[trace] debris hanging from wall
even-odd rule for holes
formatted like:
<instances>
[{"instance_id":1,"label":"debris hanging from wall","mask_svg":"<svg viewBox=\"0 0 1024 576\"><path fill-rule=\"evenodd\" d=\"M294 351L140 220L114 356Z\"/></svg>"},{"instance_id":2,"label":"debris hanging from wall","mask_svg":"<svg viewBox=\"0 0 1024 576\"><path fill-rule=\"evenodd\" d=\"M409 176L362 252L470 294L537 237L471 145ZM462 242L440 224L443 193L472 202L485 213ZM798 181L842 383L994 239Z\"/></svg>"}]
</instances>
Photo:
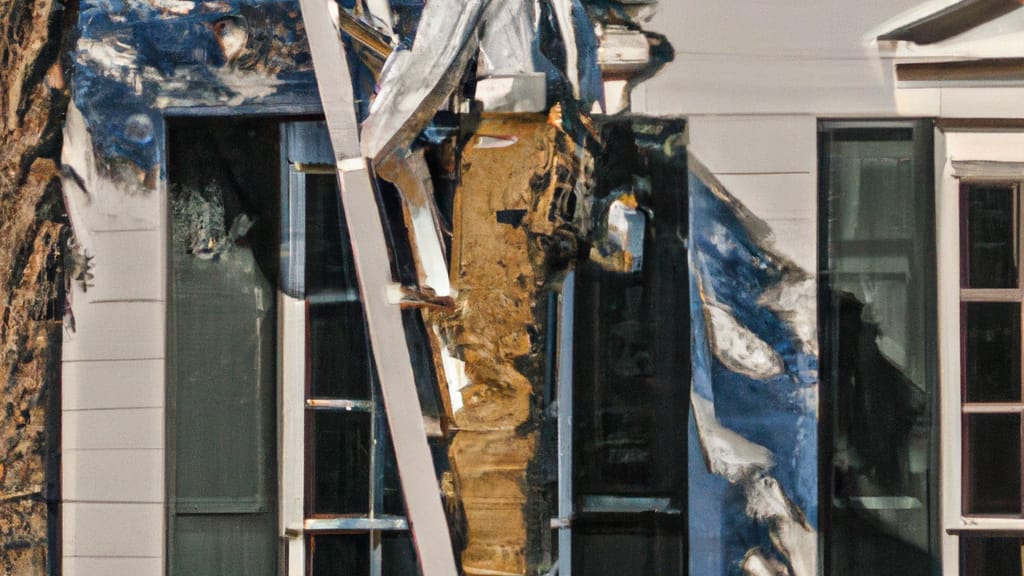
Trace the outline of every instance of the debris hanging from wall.
<instances>
[{"instance_id":1,"label":"debris hanging from wall","mask_svg":"<svg viewBox=\"0 0 1024 576\"><path fill-rule=\"evenodd\" d=\"M738 565L749 575L813 576L817 570L817 354L806 342L815 339L799 321L815 310L814 293L796 289L812 280L811 275L775 252L770 228L733 197L695 158L690 159L691 298L693 375L690 438L690 543L691 573L726 576Z\"/></svg>"},{"instance_id":2,"label":"debris hanging from wall","mask_svg":"<svg viewBox=\"0 0 1024 576\"><path fill-rule=\"evenodd\" d=\"M467 523L467 543L461 557L465 574L533 574L542 540L548 533L548 517L539 513L540 485L534 471L540 420L537 395L544 380L544 339L554 337L544 332L542 293L558 281L559 272L576 250L573 217L558 200L562 194L572 193L580 170L579 151L565 132L549 124L544 116L486 116L462 153L462 179L455 198L452 281L459 294L454 315L439 318L447 345L464 364L468 384L460 391L463 408L453 415L457 430L449 450ZM502 147L488 147L488 141L514 142Z\"/></svg>"}]
</instances>

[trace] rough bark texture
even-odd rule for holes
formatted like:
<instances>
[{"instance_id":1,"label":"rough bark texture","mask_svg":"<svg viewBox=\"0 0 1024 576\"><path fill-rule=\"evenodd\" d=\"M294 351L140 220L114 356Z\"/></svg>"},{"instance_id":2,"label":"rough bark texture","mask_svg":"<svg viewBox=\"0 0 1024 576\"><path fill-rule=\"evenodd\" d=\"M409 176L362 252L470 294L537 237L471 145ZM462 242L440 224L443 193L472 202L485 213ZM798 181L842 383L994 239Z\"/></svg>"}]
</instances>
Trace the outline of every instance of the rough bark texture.
<instances>
[{"instance_id":1,"label":"rough bark texture","mask_svg":"<svg viewBox=\"0 0 1024 576\"><path fill-rule=\"evenodd\" d=\"M558 273L554 269L564 251L572 251L572 234L567 233L560 200L573 189L572 179L577 172L569 136L547 123L544 116L506 116L485 119L462 155L461 183L457 191L452 281L459 293L456 316L447 328L452 341L463 357L470 385L462 391L464 407L454 415L457 431L449 451L466 520L466 545L461 558L466 575L535 574L547 529L542 494L536 476L536 457L539 440L539 394L544 380L543 325L539 308L546 284ZM496 139L513 145L487 146Z\"/></svg>"},{"instance_id":2,"label":"rough bark texture","mask_svg":"<svg viewBox=\"0 0 1024 576\"><path fill-rule=\"evenodd\" d=\"M54 528L49 520L50 507L60 500L51 487L58 485L50 452L59 443L58 410L53 410L59 368L63 302L62 249L66 233L59 176L60 134L67 102L66 81L60 61L65 23L69 13L58 0L0 0L0 125L0 371L0 573L18 575L45 574L60 558L49 558L48 531Z\"/></svg>"}]
</instances>

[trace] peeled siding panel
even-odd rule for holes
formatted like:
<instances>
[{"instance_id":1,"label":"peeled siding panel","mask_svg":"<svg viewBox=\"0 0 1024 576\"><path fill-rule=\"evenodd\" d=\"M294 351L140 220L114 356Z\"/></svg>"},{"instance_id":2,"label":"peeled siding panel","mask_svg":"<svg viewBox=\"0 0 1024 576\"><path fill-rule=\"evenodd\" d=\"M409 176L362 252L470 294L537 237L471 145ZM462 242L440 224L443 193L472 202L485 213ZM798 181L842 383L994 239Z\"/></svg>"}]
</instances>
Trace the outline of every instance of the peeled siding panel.
<instances>
[{"instance_id":1,"label":"peeled siding panel","mask_svg":"<svg viewBox=\"0 0 1024 576\"><path fill-rule=\"evenodd\" d=\"M165 357L165 304L161 302L113 302L76 305L73 309L76 325L75 331L65 331L63 354L63 361L99 360L153 359ZM77 288L74 294L76 303L85 299Z\"/></svg>"},{"instance_id":2,"label":"peeled siding panel","mask_svg":"<svg viewBox=\"0 0 1024 576\"><path fill-rule=\"evenodd\" d=\"M132 450L63 450L63 493L65 501L114 502L162 502L164 494L164 466L165 452L161 449Z\"/></svg>"},{"instance_id":3,"label":"peeled siding panel","mask_svg":"<svg viewBox=\"0 0 1024 576\"><path fill-rule=\"evenodd\" d=\"M126 231L96 233L92 236L93 244L90 249L93 279L85 295L88 302L124 300L162 300L166 299L165 280L162 263L163 243L159 230L134 230Z\"/></svg>"},{"instance_id":4,"label":"peeled siding panel","mask_svg":"<svg viewBox=\"0 0 1024 576\"><path fill-rule=\"evenodd\" d=\"M816 169L816 119L812 116L760 116L741 115L737 116L695 116L689 119L689 150L700 159L703 164L715 174L814 173Z\"/></svg>"},{"instance_id":5,"label":"peeled siding panel","mask_svg":"<svg viewBox=\"0 0 1024 576\"><path fill-rule=\"evenodd\" d=\"M163 572L162 561L158 558L128 558L106 557L65 557L63 564L63 576L106 576L121 575L144 576L162 576Z\"/></svg>"},{"instance_id":6,"label":"peeled siding panel","mask_svg":"<svg viewBox=\"0 0 1024 576\"><path fill-rule=\"evenodd\" d=\"M162 407L166 400L163 386L164 370L164 360L120 360L88 362L67 362L62 369L62 401L64 410L110 409L115 408L141 408Z\"/></svg>"},{"instance_id":7,"label":"peeled siding panel","mask_svg":"<svg viewBox=\"0 0 1024 576\"><path fill-rule=\"evenodd\" d=\"M103 504L66 502L63 508L64 556L104 557L113 556L138 557L161 557L164 539L161 530L164 507L159 504Z\"/></svg>"}]
</instances>

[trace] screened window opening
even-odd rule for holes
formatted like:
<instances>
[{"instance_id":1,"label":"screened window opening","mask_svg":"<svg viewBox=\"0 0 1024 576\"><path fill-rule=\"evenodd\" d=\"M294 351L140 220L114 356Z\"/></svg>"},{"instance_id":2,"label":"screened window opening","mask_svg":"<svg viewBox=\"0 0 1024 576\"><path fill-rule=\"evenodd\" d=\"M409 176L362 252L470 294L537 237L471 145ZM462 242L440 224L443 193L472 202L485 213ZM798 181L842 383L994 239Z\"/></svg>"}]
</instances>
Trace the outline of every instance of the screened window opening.
<instances>
[{"instance_id":1,"label":"screened window opening","mask_svg":"<svg viewBox=\"0 0 1024 576\"><path fill-rule=\"evenodd\" d=\"M169 121L168 170L170 217L168 377L168 523L169 575L269 576L277 573L278 546L276 514L276 357L277 343L276 310L279 193L277 159L279 155L277 123L258 120L181 119Z\"/></svg>"},{"instance_id":2,"label":"screened window opening","mask_svg":"<svg viewBox=\"0 0 1024 576\"><path fill-rule=\"evenodd\" d=\"M823 122L819 136L820 284L821 466L823 530L825 535L824 573L837 576L866 574L904 576L923 576L939 574L938 458L935 252L931 122Z\"/></svg>"}]
</instances>

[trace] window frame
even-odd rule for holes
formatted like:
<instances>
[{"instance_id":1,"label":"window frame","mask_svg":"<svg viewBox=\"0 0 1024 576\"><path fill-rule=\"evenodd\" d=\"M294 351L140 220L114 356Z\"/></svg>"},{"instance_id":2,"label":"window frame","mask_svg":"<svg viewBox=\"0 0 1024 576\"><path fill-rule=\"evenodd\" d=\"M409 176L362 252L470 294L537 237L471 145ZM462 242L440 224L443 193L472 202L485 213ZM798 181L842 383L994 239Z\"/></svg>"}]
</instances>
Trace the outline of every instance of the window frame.
<instances>
[{"instance_id":1,"label":"window frame","mask_svg":"<svg viewBox=\"0 0 1024 576\"><path fill-rule=\"evenodd\" d=\"M168 108L160 118L164 138L160 169L166 179L160 206L160 219L162 230L163 282L166 292L163 333L165 350L164 367L164 397L163 440L165 451L163 462L163 490L164 500L162 541L164 548L162 559L164 574L175 574L176 554L175 528L178 516L195 516L223 517L270 514L278 517L269 523L268 535L274 534L273 525L279 522L280 468L272 471L273 482L267 482L268 471L280 449L280 419L276 417L280 402L277 390L270 388L272 400L259 408L269 412L268 419L260 421L257 466L261 473L256 482L256 493L265 496L265 502L255 498L240 499L233 503L215 498L179 499L177 485L179 447L175 428L182 414L178 401L178 370L181 363L177 333L179 310L175 295L181 290L175 284L173 253L174 247L174 220L169 156L175 153L171 132L173 124L198 122L205 116L224 124L249 121L264 125L262 129L269 129L274 120L256 115L246 117L227 109L210 109L204 114L197 114L194 108ZM276 363L281 359L279 350L281 326L277 324L276 329L268 332L267 337ZM267 278L271 290L263 300L270 305L278 304L273 289L278 286L277 278ZM280 566L284 559L284 548L277 540L274 547L275 566ZM281 366L278 362L267 378L271 388L279 379ZM278 323L280 316L279 308L276 314L267 314L265 320Z\"/></svg>"},{"instance_id":2,"label":"window frame","mask_svg":"<svg viewBox=\"0 0 1024 576\"><path fill-rule=\"evenodd\" d=\"M311 538L328 535L366 535L370 544L368 573L372 576L380 576L383 568L382 541L384 532L411 533L406 515L397 516L377 513L382 506L383 462L387 443L378 440L387 433L387 425L376 375L371 373L372 384L369 399L314 396L312 390L310 347L312 338L310 317L311 307L320 304L363 302L356 288L328 294L298 298L279 291L279 360L281 367L279 382L281 446L279 455L280 475L280 532L287 544L287 576L312 576L312 555ZM311 507L315 468L313 417L318 413L364 413L370 415L369 503L366 514L331 514L314 512ZM288 152L290 145L302 149L308 145L317 154L316 142L290 143L289 138L301 138L318 131L290 130L287 122L282 122L281 186L283 203L288 205L290 234L305 235L306 181L307 175L338 176L334 166L315 162L304 163L290 161ZM301 247L281 270L293 280L304 273L305 263L294 262L306 258L304 240ZM300 290L306 289L304 279L297 284Z\"/></svg>"},{"instance_id":3,"label":"window frame","mask_svg":"<svg viewBox=\"0 0 1024 576\"><path fill-rule=\"evenodd\" d=\"M1021 198L1023 180L1004 179L996 176L976 177L966 176L959 177L959 233L961 246L965 245L965 197L970 187L977 185L999 186L1009 188L1013 197L1013 205L1018 219L1016 224L1017 248L1017 271L1016 288L972 288L963 286L964 281L961 275L960 300L961 376L959 381L960 389L961 431L962 440L961 451L961 514L968 519L990 518L1008 520L1024 520L1024 497L1021 497L1021 508L1017 514L967 512L965 508L971 501L968 462L970 446L968 439L967 421L970 416L983 414L998 415L1016 414L1021 418L1020 437L1024 447L1024 387L1016 402L1002 401L967 401L968 377L964 368L967 353L966 336L966 305L975 303L1016 304L1020 307L1019 318L1020 326L1024 328L1024 265L1024 255L1020 254L1024 239L1024 227L1020 226L1023 214ZM963 276L964 256L961 251L959 262ZM1024 353L1019 353L1018 361L1024 369ZM1019 451L1018 457L1024 464L1024 457Z\"/></svg>"},{"instance_id":4,"label":"window frame","mask_svg":"<svg viewBox=\"0 0 1024 576\"><path fill-rule=\"evenodd\" d=\"M841 409L836 403L834 372L839 360L835 355L840 347L835 337L841 319L832 308L839 292L835 280L844 273L835 266L833 248L843 247L848 250L858 245L859 251L881 258L909 253L882 248L893 240L843 240L839 232L832 229L832 220L838 217L832 180L835 160L831 148L837 141L860 142L902 141L894 136L898 131L909 131L913 176L911 197L916 203L934 199L938 172L943 162L935 153L938 143L933 121L926 118L879 118L875 119L820 119L818 125L818 247L818 301L819 367L822 388L819 415L819 514L821 525L819 540L821 565L827 574L836 563L836 549L849 543L837 540L835 495L838 425L837 419ZM942 527L943 507L940 491L942 458L939 435L946 425L941 415L942 379L938 361L938 342L925 342L922 381L931 385L925 392L928 397L923 408L928 412L918 418L930 420L926 496L921 503L927 515L929 574L942 574ZM939 302L936 287L938 275L937 263L936 204L925 202L912 208L913 216L930 246L921 254L907 260L906 276L923 275L920 280L925 301L921 320L924 334L934 335L938 329ZM899 504L893 503L892 510L901 510ZM881 510L867 505L861 505L864 509Z\"/></svg>"},{"instance_id":5,"label":"window frame","mask_svg":"<svg viewBox=\"0 0 1024 576\"><path fill-rule=\"evenodd\" d=\"M964 434L962 366L962 323L961 304L962 300L961 277L961 185L976 183L1017 183L1018 193L1024 193L1024 133L1007 131L984 131L948 128L936 130L935 147L938 274L938 329L940 372L941 452L940 494L942 513L942 561L944 574L959 574L961 567L960 537L1024 537L1024 515L1013 517L979 514L964 514ZM1024 297L1024 284L1015 289L996 289L1005 292L1019 291Z\"/></svg>"},{"instance_id":6,"label":"window frame","mask_svg":"<svg viewBox=\"0 0 1024 576\"><path fill-rule=\"evenodd\" d=\"M684 149L667 152L652 145L652 141L685 132L685 122L660 119L611 119L602 126L603 139L619 142L630 150L607 148L604 156L595 157L595 194L606 199L625 183L619 175L600 166L621 168L626 161L630 174L646 174L657 193L638 200L647 217L641 270L626 273L609 272L591 260L581 259L563 283L559 304L558 336L559 516L551 525L558 529L559 575L584 573L586 553L598 537L646 536L664 564L676 563L683 574L689 571L688 479L689 451L686 419L689 408L692 363L690 357L690 272L688 267L689 211L688 156ZM649 466L654 477L631 482L604 478L600 465L592 463L593 449L606 439L599 431L600 395L612 389L608 374L602 372L602 347L611 338L600 328L610 314L603 307L619 290L624 303L627 293L644 292L633 320L646 333L645 352L650 354L649 385L662 394L671 385L679 400L670 404L676 412L671 420L665 407L648 406L643 415L648 421L675 424L650 431L650 451L662 454L667 444L676 447L675 456ZM671 322L662 317L665 310L675 311L680 317ZM676 556L670 550L677 543ZM667 572L661 565L657 573Z\"/></svg>"}]
</instances>

